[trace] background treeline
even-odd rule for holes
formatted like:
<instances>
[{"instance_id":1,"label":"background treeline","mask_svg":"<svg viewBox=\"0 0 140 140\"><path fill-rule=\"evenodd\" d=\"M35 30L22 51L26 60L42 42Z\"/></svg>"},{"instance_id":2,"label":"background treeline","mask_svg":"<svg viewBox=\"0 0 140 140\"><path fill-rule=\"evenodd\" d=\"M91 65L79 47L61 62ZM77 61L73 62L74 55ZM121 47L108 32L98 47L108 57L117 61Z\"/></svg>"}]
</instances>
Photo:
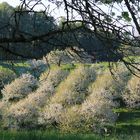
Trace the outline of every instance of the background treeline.
<instances>
[{"instance_id":1,"label":"background treeline","mask_svg":"<svg viewBox=\"0 0 140 140\"><path fill-rule=\"evenodd\" d=\"M80 27L76 30L71 32L72 31L66 32L62 32L61 34L57 34L50 38L44 41L45 40L40 40L32 41L32 43L11 43L1 44L0 51L0 60L9 60L13 59L15 60L20 59L41 58L45 55L52 50L59 49L63 49L68 47L71 48L77 46L75 47L83 48L78 50L79 52L84 50L88 53L89 52L92 57L93 62L96 61L116 61L122 57L123 57L123 54L118 56L114 54L114 50L118 51L118 49L121 44L115 41L109 41L102 38L102 34L100 38L100 30L98 35L96 35L85 29L84 24L83 26L81 22L74 23L70 23L65 25L65 18L63 17L58 21L56 21L54 17L48 15L48 17L43 11L35 12L28 12L26 8L21 14L19 11L20 7L15 8L11 6L8 3L4 2L0 4L0 38L6 38L4 37L14 38L19 36L24 38L24 37L28 38L32 36L36 36L46 34L52 31L54 31L60 29L68 28L69 29L77 27ZM128 45L124 51L126 51L126 49L131 56L131 50L127 49L129 48ZM136 48L135 52L139 55L140 50ZM21 54L19 56L15 55L17 54ZM111 33L109 37L112 37ZM85 27L88 28L89 30L89 27Z\"/></svg>"}]
</instances>

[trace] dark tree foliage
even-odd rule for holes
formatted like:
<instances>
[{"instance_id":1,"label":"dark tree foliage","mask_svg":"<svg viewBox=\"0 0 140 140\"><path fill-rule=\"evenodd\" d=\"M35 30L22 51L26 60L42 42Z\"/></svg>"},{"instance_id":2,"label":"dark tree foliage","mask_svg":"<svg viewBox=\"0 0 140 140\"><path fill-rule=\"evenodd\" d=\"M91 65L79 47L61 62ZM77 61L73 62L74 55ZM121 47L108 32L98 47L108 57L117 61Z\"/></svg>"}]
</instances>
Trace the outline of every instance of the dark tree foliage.
<instances>
[{"instance_id":1,"label":"dark tree foliage","mask_svg":"<svg viewBox=\"0 0 140 140\"><path fill-rule=\"evenodd\" d=\"M52 50L57 49L64 49L68 47L72 48L77 54L79 50L74 50L74 46L76 46L83 49L91 55L92 55L97 59L101 61L122 61L131 72L136 73L133 70L139 71L138 62L128 56L132 55L134 56L136 55L134 50L140 48L139 43L140 26L139 19L140 12L138 0L94 0L47 0L45 3L41 0L21 0L21 4L17 8L13 8L9 6L5 3L1 4L5 8L0 8L1 12L2 10L1 19L6 18L6 24L1 21L0 28L1 32L0 41L0 49L10 54L25 58L37 58L41 57ZM52 11L51 4L56 5L56 9L60 9L64 8L66 14L66 18L62 21L61 26L56 25L56 21L51 15ZM35 8L39 5L43 7L43 11L35 11ZM110 63L110 67L112 68L114 63ZM8 10L4 10L8 7Z\"/></svg>"},{"instance_id":2,"label":"dark tree foliage","mask_svg":"<svg viewBox=\"0 0 140 140\"><path fill-rule=\"evenodd\" d=\"M41 52L44 51L44 47L46 46L40 45L39 47L39 45L41 41L36 38L39 36L43 35L41 34L46 34L55 29L56 29L56 24L55 26L54 18L51 16L46 16L43 11L38 12L34 12L30 11L25 8L24 7L21 11L20 7L15 8L15 9L7 4L8 3L2 3L0 6L0 28L1 30L0 35L0 39L1 45L0 43L1 53L1 59L6 57L8 59L12 59L10 58L17 59L17 56L24 58L37 58L42 56ZM28 39L30 38L35 38L37 39ZM4 54L7 53L6 55Z\"/></svg>"}]
</instances>

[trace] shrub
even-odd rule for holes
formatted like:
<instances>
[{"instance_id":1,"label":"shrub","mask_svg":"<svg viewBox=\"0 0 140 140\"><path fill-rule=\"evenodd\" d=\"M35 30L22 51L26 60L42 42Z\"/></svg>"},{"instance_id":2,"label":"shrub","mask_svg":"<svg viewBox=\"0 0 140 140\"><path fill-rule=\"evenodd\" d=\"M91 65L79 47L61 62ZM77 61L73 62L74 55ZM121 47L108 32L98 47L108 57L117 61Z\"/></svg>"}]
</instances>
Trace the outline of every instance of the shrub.
<instances>
[{"instance_id":1,"label":"shrub","mask_svg":"<svg viewBox=\"0 0 140 140\"><path fill-rule=\"evenodd\" d=\"M5 69L1 69L3 70L0 70L0 93L3 88L4 86L5 85L9 83L16 78L16 75L13 71Z\"/></svg>"},{"instance_id":2,"label":"shrub","mask_svg":"<svg viewBox=\"0 0 140 140\"><path fill-rule=\"evenodd\" d=\"M5 115L5 119L6 117L9 121L12 118L13 121L15 126L20 128L27 127L34 127L38 125L37 119L39 115L39 113L41 109L48 101L51 96L55 93L55 89L60 82L68 75L68 71L63 70L59 69L57 70L52 70L48 76L48 78L40 84L38 89L30 94L24 99L23 99L16 103L11 106ZM12 122L9 124L13 125Z\"/></svg>"},{"instance_id":3,"label":"shrub","mask_svg":"<svg viewBox=\"0 0 140 140\"><path fill-rule=\"evenodd\" d=\"M91 131L99 133L102 133L102 131L107 131L106 125L110 124L115 122L117 118L117 114L115 114L112 109L118 107L118 103L113 101L114 97L114 94L112 94L112 91L110 91L112 85L113 79L106 70L105 72L98 76L96 80L90 87L89 92L90 94L83 103L79 106L74 106L70 108L61 115L62 117L60 120L60 127L62 131L71 132L82 132Z\"/></svg>"},{"instance_id":4,"label":"shrub","mask_svg":"<svg viewBox=\"0 0 140 140\"><path fill-rule=\"evenodd\" d=\"M123 96L122 94L123 99L128 107L133 108L140 108L140 78L139 78L135 76L133 76L129 81L127 86L125 90Z\"/></svg>"},{"instance_id":5,"label":"shrub","mask_svg":"<svg viewBox=\"0 0 140 140\"><path fill-rule=\"evenodd\" d=\"M0 102L0 119L1 121L4 110L6 110L7 106L7 104L5 102L1 101Z\"/></svg>"},{"instance_id":6,"label":"shrub","mask_svg":"<svg viewBox=\"0 0 140 140\"><path fill-rule=\"evenodd\" d=\"M76 133L80 132L80 133L84 132L89 131L89 130L84 123L84 122L81 116L80 112L80 108L76 105L77 106L72 106L71 108L67 108L66 110L62 112L59 122L60 130L65 133L67 132L68 133Z\"/></svg>"},{"instance_id":7,"label":"shrub","mask_svg":"<svg viewBox=\"0 0 140 140\"><path fill-rule=\"evenodd\" d=\"M117 106L116 105L112 100L106 98L105 96L95 94L94 99L85 101L82 105L81 111L81 115L84 120L85 120L86 126L88 126L89 129L94 132L100 133L101 131L101 130L105 129L106 125L108 125L109 123L109 125L114 123L115 122L117 118L117 113L116 115L113 111L113 108ZM97 96L102 96L101 98Z\"/></svg>"},{"instance_id":8,"label":"shrub","mask_svg":"<svg viewBox=\"0 0 140 140\"><path fill-rule=\"evenodd\" d=\"M54 51L51 51L47 56L48 60L50 64L55 64L60 65L62 62L62 64L71 63L72 61L72 60L68 54L67 55L66 51L63 51L58 50Z\"/></svg>"},{"instance_id":9,"label":"shrub","mask_svg":"<svg viewBox=\"0 0 140 140\"><path fill-rule=\"evenodd\" d=\"M62 70L61 68L57 69L54 69L50 71L49 75L46 75L46 73L41 76L40 79L42 81L41 84L37 90L35 94L28 95L30 96L28 97L33 99L33 101L35 101L37 105L42 106L44 106L52 95L54 95L56 88L59 84L62 81L66 78L69 73L70 72L66 70Z\"/></svg>"},{"instance_id":10,"label":"shrub","mask_svg":"<svg viewBox=\"0 0 140 140\"><path fill-rule=\"evenodd\" d=\"M106 70L99 74L96 80L91 86L89 90L89 92L93 92L93 93L97 91L103 91L108 92L109 96L114 100L118 100L119 101L121 97L126 85L127 85L128 80L130 79L131 75L129 71L125 69L120 69L122 68L118 69L119 70L115 72L116 75L111 75L111 73L107 70Z\"/></svg>"},{"instance_id":11,"label":"shrub","mask_svg":"<svg viewBox=\"0 0 140 140\"><path fill-rule=\"evenodd\" d=\"M40 112L40 117L39 119L41 124L43 124L46 126L50 126L59 125L60 121L61 115L65 110L62 106L66 99L70 97L70 100L75 102L76 101L81 100L80 102L85 99L86 94L88 94L87 88L90 82L91 82L96 79L94 68L80 66L80 67L73 71L72 72L63 83L61 83L57 90L55 95L50 99L49 105L45 106L43 110L43 111ZM67 90L67 87L69 91L70 89L70 96L68 97L67 95L63 94L64 91L64 94ZM61 100L61 96L63 95L64 97L66 97ZM85 94L83 95L80 95L80 92L80 91L82 92L81 94ZM59 110L52 109L53 107L57 109ZM75 95L74 97L74 94L77 94L77 96ZM84 82L82 81L83 79L84 81ZM81 96L82 97L77 97L80 96ZM69 82L68 84L66 83ZM74 92L76 93L73 93Z\"/></svg>"},{"instance_id":12,"label":"shrub","mask_svg":"<svg viewBox=\"0 0 140 140\"><path fill-rule=\"evenodd\" d=\"M90 83L95 80L96 76L94 69L95 68L81 66L71 72L69 76L61 83L57 90L55 95L52 97L51 102L54 103L59 103L63 105L66 105L79 104L83 101L88 94L88 93L87 89Z\"/></svg>"},{"instance_id":13,"label":"shrub","mask_svg":"<svg viewBox=\"0 0 140 140\"><path fill-rule=\"evenodd\" d=\"M35 106L42 107L46 104L50 97L54 94L55 90L55 89L52 83L46 82L42 84L37 90L37 91L30 94L26 97L30 102L31 103L35 105Z\"/></svg>"},{"instance_id":14,"label":"shrub","mask_svg":"<svg viewBox=\"0 0 140 140\"><path fill-rule=\"evenodd\" d=\"M59 65L61 64L76 63L92 63L93 59L92 61L93 57L89 55L81 49L77 48L79 47L74 47L74 48L76 51L72 50L74 49L68 48L65 50L64 51L60 50L51 51L47 56L48 60L50 64L55 64ZM78 54L76 53L75 53L77 50Z\"/></svg>"},{"instance_id":15,"label":"shrub","mask_svg":"<svg viewBox=\"0 0 140 140\"><path fill-rule=\"evenodd\" d=\"M36 119L38 115L38 108L32 104L27 98L25 99L20 101L16 104L14 104L7 110L3 116L3 118L4 126L8 128L14 128L18 129L23 128L32 128L36 126L37 125L37 121L36 120L38 119Z\"/></svg>"},{"instance_id":16,"label":"shrub","mask_svg":"<svg viewBox=\"0 0 140 140\"><path fill-rule=\"evenodd\" d=\"M112 89L111 90L112 94L113 94L113 92L115 97L113 98L121 98L121 97L128 82L132 75L131 75L130 71L126 70L121 71L117 76L117 79L115 80L113 80L112 85Z\"/></svg>"},{"instance_id":17,"label":"shrub","mask_svg":"<svg viewBox=\"0 0 140 140\"><path fill-rule=\"evenodd\" d=\"M37 88L38 84L37 80L31 75L29 74L24 74L22 75L18 78L14 80L14 81L9 84L5 85L3 90L2 91L3 96L3 100L7 101L12 102L18 101L19 99L23 98L33 91Z\"/></svg>"},{"instance_id":18,"label":"shrub","mask_svg":"<svg viewBox=\"0 0 140 140\"><path fill-rule=\"evenodd\" d=\"M120 70L118 73L117 78L119 78L115 81L108 71L104 71L102 74L97 77L96 81L92 84L89 92L91 92L91 94L90 94L82 105L81 110L81 114L84 119L86 123L86 126L91 130L95 132L101 133L104 128L104 131L107 131L106 126L108 124L114 123L116 120L118 115L117 114L113 112L113 109L119 106L119 102L113 99L115 99L121 96L121 93L119 92L123 92L124 88L125 84L126 86L127 80L130 78L123 78L124 74L129 75L126 70Z\"/></svg>"},{"instance_id":19,"label":"shrub","mask_svg":"<svg viewBox=\"0 0 140 140\"><path fill-rule=\"evenodd\" d=\"M96 93L93 94L91 99L89 98L86 100L84 102L81 106L77 107L77 106L72 107L65 112L60 116L62 116L60 120L60 127L62 131L69 132L85 132L90 131L100 133L102 133L103 129L105 131L107 130L106 126L109 124L113 124L116 120L118 115L113 112L113 108L117 106L116 105L109 97L108 99L107 93L105 96L104 91L102 92L96 94ZM102 93L104 94L101 94Z\"/></svg>"},{"instance_id":20,"label":"shrub","mask_svg":"<svg viewBox=\"0 0 140 140\"><path fill-rule=\"evenodd\" d=\"M44 81L42 82L50 80L48 81L51 82L55 85L54 86L55 88L57 84L61 82L64 78L66 78L69 73L69 71L68 70L64 70L59 67L58 67L54 69L50 69L50 72L47 71L41 74L40 78L39 78L41 82Z\"/></svg>"},{"instance_id":21,"label":"shrub","mask_svg":"<svg viewBox=\"0 0 140 140\"><path fill-rule=\"evenodd\" d=\"M40 74L46 70L47 69L47 65L45 61L46 60L38 60L32 59L34 60L30 60L26 62L28 63L30 67L29 68L33 74L37 77L41 75Z\"/></svg>"},{"instance_id":22,"label":"shrub","mask_svg":"<svg viewBox=\"0 0 140 140\"><path fill-rule=\"evenodd\" d=\"M39 124L43 125L47 127L52 127L50 126L57 127L58 127L59 121L60 123L60 118L62 114L62 113L64 110L63 106L60 104L50 104L49 106L48 104L42 112L40 112L40 116L38 120Z\"/></svg>"}]
</instances>

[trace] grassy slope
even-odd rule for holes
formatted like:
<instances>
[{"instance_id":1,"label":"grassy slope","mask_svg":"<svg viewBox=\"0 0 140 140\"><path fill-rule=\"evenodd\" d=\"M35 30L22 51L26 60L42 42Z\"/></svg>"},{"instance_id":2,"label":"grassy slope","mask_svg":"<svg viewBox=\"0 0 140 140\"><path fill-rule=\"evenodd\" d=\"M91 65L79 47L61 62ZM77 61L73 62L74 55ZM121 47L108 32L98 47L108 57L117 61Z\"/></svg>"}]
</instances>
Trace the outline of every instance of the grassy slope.
<instances>
[{"instance_id":1,"label":"grassy slope","mask_svg":"<svg viewBox=\"0 0 140 140\"><path fill-rule=\"evenodd\" d=\"M116 134L108 136L101 136L93 134L61 134L57 132L50 132L40 131L24 132L26 131L22 132L15 132L17 131L10 132L4 131L6 132L2 131L4 132L0 132L0 139L3 140L139 140L140 138L140 136L139 135L135 133L136 134L126 134L128 135L124 134L116 135Z\"/></svg>"},{"instance_id":2,"label":"grassy slope","mask_svg":"<svg viewBox=\"0 0 140 140\"><path fill-rule=\"evenodd\" d=\"M14 63L8 62L4 62L0 61L0 71L2 71L6 69L7 69L7 71L11 70L12 71L18 75L21 75L19 74L24 73L28 71L29 69L28 70L29 65L28 64L24 62L22 63L17 63L19 62L12 64Z\"/></svg>"},{"instance_id":3,"label":"grassy slope","mask_svg":"<svg viewBox=\"0 0 140 140\"><path fill-rule=\"evenodd\" d=\"M35 140L42 140L47 138L48 139L56 139L54 140L61 139L65 140L75 139L79 140L102 139L113 139L111 140L120 139L118 140L125 139L136 139L134 140L140 139L140 108L139 110L123 108L118 108L120 109L116 109L115 112L119 113L119 118L117 122L116 123L114 130L114 135L116 136L112 136L105 138L93 135L83 135L85 136L78 135L80 136L68 135L64 136L54 133L46 133L40 134L43 132L31 133L21 132L16 133L6 132L0 132L0 140L8 140L12 138L12 136L14 140L18 140L20 136L20 139L23 140L27 139L26 140L30 139L31 140L31 138ZM28 71L28 65L25 63L16 63L14 69L14 70L19 73L17 74ZM0 63L0 71L4 70L2 69L4 68L8 69L13 70L12 66L6 63ZM75 67L76 66L68 65L62 65L63 69L73 70ZM106 68L107 66L106 62L101 64L97 64L98 66ZM52 66L52 68L57 68L57 66ZM122 133L123 135L123 136L121 135ZM77 65L79 65L78 63Z\"/></svg>"},{"instance_id":4,"label":"grassy slope","mask_svg":"<svg viewBox=\"0 0 140 140\"><path fill-rule=\"evenodd\" d=\"M1 140L139 140L140 138L139 134L138 133L132 134L126 134L128 135L124 134L116 135L116 134L108 136L101 136L93 134L75 134L77 135L73 134L62 134L55 132L34 131L32 132L0 132L0 136Z\"/></svg>"},{"instance_id":5,"label":"grassy slope","mask_svg":"<svg viewBox=\"0 0 140 140\"><path fill-rule=\"evenodd\" d=\"M134 109L120 108L121 109L117 109L116 112L120 114L118 120L116 124L116 130L119 132L130 134L135 133L135 132L140 134L140 109Z\"/></svg>"}]
</instances>

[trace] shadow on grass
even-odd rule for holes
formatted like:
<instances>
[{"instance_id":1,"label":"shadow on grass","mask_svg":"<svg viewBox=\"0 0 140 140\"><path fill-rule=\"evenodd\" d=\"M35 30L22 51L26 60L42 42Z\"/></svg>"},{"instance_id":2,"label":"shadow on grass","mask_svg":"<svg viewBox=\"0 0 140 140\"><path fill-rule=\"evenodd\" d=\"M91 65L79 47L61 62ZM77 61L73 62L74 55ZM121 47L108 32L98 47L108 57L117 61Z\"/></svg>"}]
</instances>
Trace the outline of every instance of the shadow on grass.
<instances>
[{"instance_id":1,"label":"shadow on grass","mask_svg":"<svg viewBox=\"0 0 140 140\"><path fill-rule=\"evenodd\" d=\"M140 133L140 110L128 109L123 110L119 111L119 117L117 122L115 128L116 133L122 133L120 132L130 134L134 132Z\"/></svg>"},{"instance_id":2,"label":"shadow on grass","mask_svg":"<svg viewBox=\"0 0 140 140\"><path fill-rule=\"evenodd\" d=\"M0 140L99 140L104 139L104 137L93 135L95 134L89 134L85 135L77 134L78 135L74 134L62 134L55 132L51 133L42 131L24 132L17 132L3 131L5 132L0 132Z\"/></svg>"},{"instance_id":3,"label":"shadow on grass","mask_svg":"<svg viewBox=\"0 0 140 140\"><path fill-rule=\"evenodd\" d=\"M123 134L128 134L139 133L140 135L140 125L132 124L120 124L116 125L116 128L114 129L115 133L120 134L120 133Z\"/></svg>"},{"instance_id":4,"label":"shadow on grass","mask_svg":"<svg viewBox=\"0 0 140 140\"><path fill-rule=\"evenodd\" d=\"M136 111L128 112L121 112L118 119L120 123L121 122L126 122L130 123L133 122L137 122L137 120L139 124L140 122L140 110Z\"/></svg>"},{"instance_id":5,"label":"shadow on grass","mask_svg":"<svg viewBox=\"0 0 140 140\"><path fill-rule=\"evenodd\" d=\"M25 66L23 62L22 66L20 62L19 64L21 65L18 65L18 63L14 63L14 65L11 64L13 63L10 63L0 62L0 66L2 66L4 68L11 70L17 74L18 75L22 73L24 73L29 70L29 68L26 64Z\"/></svg>"}]
</instances>

